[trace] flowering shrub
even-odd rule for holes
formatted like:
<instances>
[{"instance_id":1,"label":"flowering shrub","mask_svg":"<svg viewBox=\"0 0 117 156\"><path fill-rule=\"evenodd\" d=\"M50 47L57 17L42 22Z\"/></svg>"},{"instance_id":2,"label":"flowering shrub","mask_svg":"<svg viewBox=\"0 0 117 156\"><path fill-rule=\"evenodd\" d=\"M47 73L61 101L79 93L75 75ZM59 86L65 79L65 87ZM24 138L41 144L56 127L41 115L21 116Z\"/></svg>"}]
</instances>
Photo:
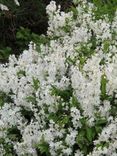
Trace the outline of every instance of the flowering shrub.
<instances>
[{"instance_id":1,"label":"flowering shrub","mask_svg":"<svg viewBox=\"0 0 117 156\"><path fill-rule=\"evenodd\" d=\"M106 14L99 19L96 19L95 13L97 8L92 4L84 0L79 2L77 6L67 13L60 11L60 6L57 7L53 0L47 7L47 11L49 18L49 25L47 33L47 38L43 36L44 42L40 46L40 51L37 51L35 44L30 43L29 50L24 50L23 54L20 55L18 59L13 55L9 57L9 63L0 66L0 139L0 156L15 156L65 156L100 156L104 155L108 156L112 155L117 156L117 41L117 13L116 11L115 16L111 22Z\"/></svg>"}]
</instances>

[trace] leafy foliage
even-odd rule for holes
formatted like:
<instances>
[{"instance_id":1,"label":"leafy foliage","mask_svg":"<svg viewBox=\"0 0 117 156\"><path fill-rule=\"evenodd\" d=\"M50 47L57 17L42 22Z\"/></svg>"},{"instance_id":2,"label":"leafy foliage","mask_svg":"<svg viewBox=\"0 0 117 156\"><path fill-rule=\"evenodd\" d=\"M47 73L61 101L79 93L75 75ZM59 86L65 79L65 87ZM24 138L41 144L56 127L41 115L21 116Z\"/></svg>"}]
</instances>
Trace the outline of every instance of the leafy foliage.
<instances>
[{"instance_id":1,"label":"leafy foliage","mask_svg":"<svg viewBox=\"0 0 117 156\"><path fill-rule=\"evenodd\" d=\"M94 126L89 127L87 121L87 119L86 118L82 118L81 121L82 125L83 124L82 128L78 131L77 139L76 137L77 143L78 145L85 155L91 151L92 151L93 147L94 147L93 140L96 140L98 136L101 132L103 128L107 123L107 120L100 117L98 117L96 122Z\"/></svg>"},{"instance_id":2,"label":"leafy foliage","mask_svg":"<svg viewBox=\"0 0 117 156\"><path fill-rule=\"evenodd\" d=\"M45 42L45 37L39 35L44 34L46 34L47 27L48 25L47 21L46 8L47 4L49 4L50 0L35 0L25 1L19 0L20 6L18 6L12 1L14 0L0 0L0 4L1 3L9 7L9 11L0 11L0 56L0 60L1 62L5 62L7 61L10 54L14 54L19 55L24 49L28 48L28 45L30 41L34 41L32 42L37 43L37 47L39 51L39 44ZM57 3L62 5L62 9L65 10L67 10L70 6L72 3L68 0L63 1L61 0L57 1Z\"/></svg>"},{"instance_id":3,"label":"leafy foliage","mask_svg":"<svg viewBox=\"0 0 117 156\"><path fill-rule=\"evenodd\" d=\"M12 102L12 100L9 93L9 95L5 94L7 93L1 92L0 93L0 107L5 106L3 105L7 102Z\"/></svg>"},{"instance_id":4,"label":"leafy foliage","mask_svg":"<svg viewBox=\"0 0 117 156\"><path fill-rule=\"evenodd\" d=\"M49 156L50 155L49 151L49 147L48 142L47 144L42 136L41 142L40 140L41 143L37 145L36 146L38 151L39 149L40 154L46 154L44 155Z\"/></svg>"},{"instance_id":5,"label":"leafy foliage","mask_svg":"<svg viewBox=\"0 0 117 156\"><path fill-rule=\"evenodd\" d=\"M62 90L55 87L57 86L52 86L52 89L51 94L56 96L60 96L63 100L65 102L69 101L72 94L72 88L69 87L68 89L64 90Z\"/></svg>"},{"instance_id":6,"label":"leafy foliage","mask_svg":"<svg viewBox=\"0 0 117 156\"><path fill-rule=\"evenodd\" d=\"M106 99L107 95L106 90L106 85L108 81L107 81L105 73L103 76L102 74L101 85L101 96L102 100Z\"/></svg>"}]
</instances>

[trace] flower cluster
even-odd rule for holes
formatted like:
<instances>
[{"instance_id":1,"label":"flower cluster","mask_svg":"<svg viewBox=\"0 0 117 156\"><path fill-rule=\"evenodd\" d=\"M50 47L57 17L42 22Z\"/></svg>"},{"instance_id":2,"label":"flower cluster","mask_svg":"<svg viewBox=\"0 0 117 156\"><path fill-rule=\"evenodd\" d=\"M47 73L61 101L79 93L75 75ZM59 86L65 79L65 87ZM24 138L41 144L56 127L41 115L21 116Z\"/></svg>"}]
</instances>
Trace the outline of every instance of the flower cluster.
<instances>
[{"instance_id":1,"label":"flower cluster","mask_svg":"<svg viewBox=\"0 0 117 156\"><path fill-rule=\"evenodd\" d=\"M96 5L83 0L81 0L77 6L67 13L60 11L60 6L56 6L56 2L52 1L47 7L47 11L49 19L49 25L47 33L45 37L45 43L40 45L40 51L36 51L36 45L32 41L29 45L29 50L24 50L22 54L17 58L13 55L9 57L9 63L0 65L0 146L0 156L14 155L21 156L39 156L43 155L48 156L96 156L109 155L117 156L117 41L117 11L113 20L114 21L110 21L107 15L97 20L95 15Z\"/></svg>"}]
</instances>

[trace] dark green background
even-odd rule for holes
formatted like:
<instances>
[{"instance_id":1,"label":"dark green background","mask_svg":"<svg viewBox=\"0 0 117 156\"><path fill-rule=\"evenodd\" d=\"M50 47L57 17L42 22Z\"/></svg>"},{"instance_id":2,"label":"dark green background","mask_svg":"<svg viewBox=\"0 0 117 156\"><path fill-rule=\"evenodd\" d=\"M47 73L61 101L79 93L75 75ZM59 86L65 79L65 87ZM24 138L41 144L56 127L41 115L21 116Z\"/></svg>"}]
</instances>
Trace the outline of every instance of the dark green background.
<instances>
[{"instance_id":1,"label":"dark green background","mask_svg":"<svg viewBox=\"0 0 117 156\"><path fill-rule=\"evenodd\" d=\"M16 5L13 0L0 0L0 3L7 5L9 9L9 11L0 11L0 62L5 62L7 61L10 54L12 54L19 55L24 49L28 47L28 44L31 40L38 43L39 37L42 34L46 34L47 26L48 28L48 22L47 24L48 19L46 13L46 7L50 2L50 0L19 0L20 4L20 6L16 6ZM102 14L109 14L110 19L111 21L113 17L116 9L117 9L117 0L86 0L89 2L93 2L98 8L97 12L96 13L97 19L101 17ZM62 6L62 10L67 11L72 7L74 6L72 2L72 0L56 0L56 3L61 5Z\"/></svg>"}]
</instances>

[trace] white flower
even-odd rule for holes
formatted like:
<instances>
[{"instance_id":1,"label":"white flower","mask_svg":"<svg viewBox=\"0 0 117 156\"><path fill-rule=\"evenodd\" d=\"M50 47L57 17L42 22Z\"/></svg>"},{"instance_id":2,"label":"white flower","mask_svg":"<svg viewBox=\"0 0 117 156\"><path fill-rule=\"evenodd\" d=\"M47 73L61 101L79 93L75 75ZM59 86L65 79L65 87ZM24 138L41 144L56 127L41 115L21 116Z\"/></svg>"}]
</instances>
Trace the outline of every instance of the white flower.
<instances>
[{"instance_id":1,"label":"white flower","mask_svg":"<svg viewBox=\"0 0 117 156\"><path fill-rule=\"evenodd\" d=\"M18 0L14 0L15 4L18 6L20 6L20 4Z\"/></svg>"},{"instance_id":2,"label":"white flower","mask_svg":"<svg viewBox=\"0 0 117 156\"><path fill-rule=\"evenodd\" d=\"M9 10L7 6L0 3L0 8L3 12L3 10L8 11Z\"/></svg>"}]
</instances>

